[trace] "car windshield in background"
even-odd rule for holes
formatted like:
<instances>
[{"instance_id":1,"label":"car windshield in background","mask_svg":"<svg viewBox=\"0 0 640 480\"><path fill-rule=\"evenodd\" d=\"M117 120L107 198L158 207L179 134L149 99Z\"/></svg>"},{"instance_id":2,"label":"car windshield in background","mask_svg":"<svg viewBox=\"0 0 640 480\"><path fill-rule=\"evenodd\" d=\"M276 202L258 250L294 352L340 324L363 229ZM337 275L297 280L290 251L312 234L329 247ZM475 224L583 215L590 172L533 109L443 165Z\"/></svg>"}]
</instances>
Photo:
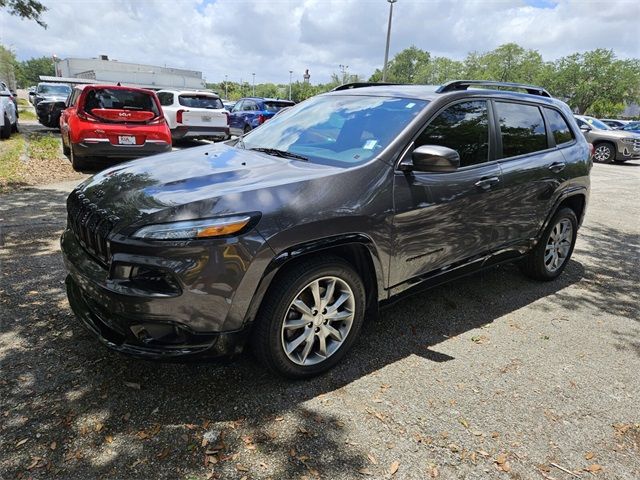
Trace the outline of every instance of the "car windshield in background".
<instances>
[{"instance_id":1,"label":"car windshield in background","mask_svg":"<svg viewBox=\"0 0 640 480\"><path fill-rule=\"evenodd\" d=\"M612 128L603 122L594 118L586 117L583 119L588 123L594 128L601 130L612 130Z\"/></svg>"},{"instance_id":2,"label":"car windshield in background","mask_svg":"<svg viewBox=\"0 0 640 480\"><path fill-rule=\"evenodd\" d=\"M93 89L87 94L84 109L89 112L94 109L113 109L143 111L149 111L158 116L159 112L157 106L152 96L144 92L119 89L102 88L100 89Z\"/></svg>"},{"instance_id":3,"label":"car windshield in background","mask_svg":"<svg viewBox=\"0 0 640 480\"><path fill-rule=\"evenodd\" d=\"M424 107L428 102L421 100L386 97L358 96L320 96L314 97L284 112L245 136L239 144L247 149L267 149L289 152L306 157L312 162L346 167L360 164L370 159L387 146Z\"/></svg>"},{"instance_id":4,"label":"car windshield in background","mask_svg":"<svg viewBox=\"0 0 640 480\"><path fill-rule=\"evenodd\" d=\"M188 95L184 94L179 96L179 104L183 106L194 108L215 109L220 109L224 108L222 101L218 98L210 96L204 95Z\"/></svg>"},{"instance_id":5,"label":"car windshield in background","mask_svg":"<svg viewBox=\"0 0 640 480\"><path fill-rule=\"evenodd\" d=\"M71 93L71 88L67 85L39 85L37 88L37 93L42 94L55 95L66 96Z\"/></svg>"},{"instance_id":6,"label":"car windshield in background","mask_svg":"<svg viewBox=\"0 0 640 480\"><path fill-rule=\"evenodd\" d=\"M292 102L283 102L265 101L264 103L265 109L266 111L271 112L277 112L284 108L289 107L294 105L294 103Z\"/></svg>"}]
</instances>

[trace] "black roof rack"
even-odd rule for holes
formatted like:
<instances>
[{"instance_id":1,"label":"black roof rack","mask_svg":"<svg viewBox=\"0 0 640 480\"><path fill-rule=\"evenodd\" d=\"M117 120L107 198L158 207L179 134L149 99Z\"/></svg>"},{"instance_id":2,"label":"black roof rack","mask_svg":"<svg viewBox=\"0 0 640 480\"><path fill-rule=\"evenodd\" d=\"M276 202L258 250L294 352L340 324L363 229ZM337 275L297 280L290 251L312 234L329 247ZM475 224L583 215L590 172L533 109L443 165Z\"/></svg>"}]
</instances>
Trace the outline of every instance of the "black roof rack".
<instances>
[{"instance_id":1,"label":"black roof rack","mask_svg":"<svg viewBox=\"0 0 640 480\"><path fill-rule=\"evenodd\" d=\"M551 96L545 89L541 87L523 84L507 82L476 80L456 80L445 83L436 90L436 93L444 93L454 91L466 90L471 86L501 87L516 88L525 90L529 94L548 97L551 98Z\"/></svg>"},{"instance_id":2,"label":"black roof rack","mask_svg":"<svg viewBox=\"0 0 640 480\"><path fill-rule=\"evenodd\" d=\"M353 83L348 83L337 86L331 91L338 91L358 88L374 86L396 85L400 85L396 83L380 82L351 82Z\"/></svg>"}]
</instances>

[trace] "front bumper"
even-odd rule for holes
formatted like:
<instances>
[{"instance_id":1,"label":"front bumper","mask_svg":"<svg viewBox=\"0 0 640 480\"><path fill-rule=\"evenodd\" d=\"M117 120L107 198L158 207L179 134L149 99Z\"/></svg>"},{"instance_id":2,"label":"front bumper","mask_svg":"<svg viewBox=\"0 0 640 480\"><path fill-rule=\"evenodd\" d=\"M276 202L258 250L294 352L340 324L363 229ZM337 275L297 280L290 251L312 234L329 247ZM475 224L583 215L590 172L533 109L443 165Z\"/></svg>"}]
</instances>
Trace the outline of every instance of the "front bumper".
<instances>
[{"instance_id":1,"label":"front bumper","mask_svg":"<svg viewBox=\"0 0 640 480\"><path fill-rule=\"evenodd\" d=\"M229 138L229 127L215 127L193 126L180 126L171 130L172 140L178 140L188 138L210 138L216 140L225 140Z\"/></svg>"},{"instance_id":2,"label":"front bumper","mask_svg":"<svg viewBox=\"0 0 640 480\"><path fill-rule=\"evenodd\" d=\"M79 157L102 157L124 159L131 159L163 153L171 151L171 144L160 140L147 140L143 145L114 145L108 139L96 138L86 139L75 145L74 154Z\"/></svg>"},{"instance_id":3,"label":"front bumper","mask_svg":"<svg viewBox=\"0 0 640 480\"><path fill-rule=\"evenodd\" d=\"M618 141L616 147L617 152L615 160L617 161L634 160L640 159L640 139L636 139L633 143Z\"/></svg>"}]
</instances>

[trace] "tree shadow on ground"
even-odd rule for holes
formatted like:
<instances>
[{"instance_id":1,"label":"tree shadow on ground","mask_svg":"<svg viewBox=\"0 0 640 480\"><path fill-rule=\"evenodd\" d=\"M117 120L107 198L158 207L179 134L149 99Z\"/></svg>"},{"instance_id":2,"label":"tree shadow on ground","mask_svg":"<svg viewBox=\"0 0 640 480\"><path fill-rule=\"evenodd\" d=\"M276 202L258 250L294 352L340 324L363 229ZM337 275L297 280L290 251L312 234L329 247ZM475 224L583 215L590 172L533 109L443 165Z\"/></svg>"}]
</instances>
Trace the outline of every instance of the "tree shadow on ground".
<instances>
[{"instance_id":1,"label":"tree shadow on ground","mask_svg":"<svg viewBox=\"0 0 640 480\"><path fill-rule=\"evenodd\" d=\"M126 358L103 349L69 312L63 285L65 275L57 243L64 224L64 193L43 190L0 197L0 216L4 241L0 255L0 361L4 378L0 381L0 433L6 446L0 453L0 469L12 478L201 478L208 471L221 478L242 478L250 468L250 477L288 479L319 474L328 479L348 471L354 475L368 464L367 445L348 445L343 420L308 406L305 402L319 398L413 354L434 362L451 360L451 356L438 352L438 343L484 325L552 294L563 308L583 307L638 319L637 258L630 260L628 252L637 250L638 238L602 225L581 232L581 243L576 253L588 260L589 268L574 259L557 281L540 283L525 279L514 265L499 267L417 295L384 310L377 321L367 323L352 353L329 374L304 382L290 382L267 373L247 354L229 362L189 364L157 363ZM620 335L621 348L634 348L639 355L637 339ZM565 288L578 283L583 295L564 293ZM246 458L256 458L255 464L245 465ZM202 442L205 432L209 432L209 443Z\"/></svg>"}]
</instances>

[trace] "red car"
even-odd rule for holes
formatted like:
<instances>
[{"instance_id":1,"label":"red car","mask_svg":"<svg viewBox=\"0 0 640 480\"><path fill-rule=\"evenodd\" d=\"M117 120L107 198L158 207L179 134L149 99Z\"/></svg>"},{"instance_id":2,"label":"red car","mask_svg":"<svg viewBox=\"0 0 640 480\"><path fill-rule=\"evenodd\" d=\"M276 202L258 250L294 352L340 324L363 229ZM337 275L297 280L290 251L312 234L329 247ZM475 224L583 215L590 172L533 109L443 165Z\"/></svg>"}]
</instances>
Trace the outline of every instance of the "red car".
<instances>
[{"instance_id":1,"label":"red car","mask_svg":"<svg viewBox=\"0 0 640 480\"><path fill-rule=\"evenodd\" d=\"M64 154L69 156L74 169L79 170L90 167L91 160L96 158L119 159L130 159L171 151L171 134L158 99L153 91L130 87L107 85L81 85L75 87L67 101L67 108L61 113L60 124Z\"/></svg>"}]
</instances>

